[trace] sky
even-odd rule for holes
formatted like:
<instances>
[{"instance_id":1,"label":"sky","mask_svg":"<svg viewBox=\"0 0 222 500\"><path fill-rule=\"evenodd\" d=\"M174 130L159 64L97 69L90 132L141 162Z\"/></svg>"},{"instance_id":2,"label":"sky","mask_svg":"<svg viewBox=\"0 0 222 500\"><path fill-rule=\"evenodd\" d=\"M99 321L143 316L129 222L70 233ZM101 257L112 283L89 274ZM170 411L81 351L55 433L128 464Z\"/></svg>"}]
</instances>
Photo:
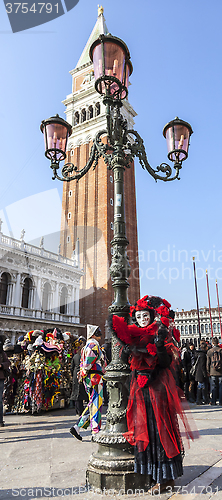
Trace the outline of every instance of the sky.
<instances>
[{"instance_id":1,"label":"sky","mask_svg":"<svg viewBox=\"0 0 222 500\"><path fill-rule=\"evenodd\" d=\"M165 183L154 179L136 163L137 222L138 226L141 284L141 296L146 294L159 295L170 301L174 309L191 309L196 307L194 286L192 257L196 256L199 302L200 307L208 306L205 272L208 268L211 303L213 307L217 306L215 284L217 278L222 304L222 223L221 219L222 163L221 155L222 133L221 113L222 61L222 35L221 30L222 4L220 0L189 0L184 4L175 0L138 0L134 2L130 0L103 0L104 14L109 31L125 41L129 48L134 69L129 90L129 101L137 113L135 128L143 138L149 161L153 168L167 160L166 142L162 134L163 126L177 116L190 123L194 131L190 142L189 157L183 164L179 181ZM69 73L75 66L97 20L97 0L80 0L74 8L60 17L41 26L13 34L2 0L0 4L0 95L1 145L0 217L3 221L2 232L19 238L22 228L26 231L25 240L37 242L43 235L59 233L61 208L62 182L51 180L52 174L44 154L43 137L39 129L42 120L57 113L65 118L63 101L71 91L71 77Z\"/></svg>"}]
</instances>

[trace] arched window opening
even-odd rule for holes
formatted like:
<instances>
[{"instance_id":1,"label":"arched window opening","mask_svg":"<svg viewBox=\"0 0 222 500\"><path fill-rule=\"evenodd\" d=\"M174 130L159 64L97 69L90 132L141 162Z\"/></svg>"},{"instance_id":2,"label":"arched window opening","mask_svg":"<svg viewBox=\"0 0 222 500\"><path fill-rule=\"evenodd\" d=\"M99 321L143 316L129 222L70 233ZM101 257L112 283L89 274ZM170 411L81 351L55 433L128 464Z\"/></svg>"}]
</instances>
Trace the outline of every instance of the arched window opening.
<instances>
[{"instance_id":1,"label":"arched window opening","mask_svg":"<svg viewBox=\"0 0 222 500\"><path fill-rule=\"evenodd\" d=\"M201 324L201 332L203 335L204 331L204 324Z\"/></svg>"},{"instance_id":2,"label":"arched window opening","mask_svg":"<svg viewBox=\"0 0 222 500\"><path fill-rule=\"evenodd\" d=\"M86 110L84 109L82 109L81 114L81 123L82 123L86 121Z\"/></svg>"},{"instance_id":3,"label":"arched window opening","mask_svg":"<svg viewBox=\"0 0 222 500\"><path fill-rule=\"evenodd\" d=\"M208 324L205 324L205 333L208 334Z\"/></svg>"},{"instance_id":4,"label":"arched window opening","mask_svg":"<svg viewBox=\"0 0 222 500\"><path fill-rule=\"evenodd\" d=\"M9 275L7 273L3 273L1 277L0 286L0 304L4 305L8 304L7 303L8 287L10 279Z\"/></svg>"},{"instance_id":5,"label":"arched window opening","mask_svg":"<svg viewBox=\"0 0 222 500\"><path fill-rule=\"evenodd\" d=\"M96 116L100 115L100 103L98 103L100 102L96 103L95 108L95 114Z\"/></svg>"},{"instance_id":6,"label":"arched window opening","mask_svg":"<svg viewBox=\"0 0 222 500\"><path fill-rule=\"evenodd\" d=\"M22 300L21 307L24 308L30 308L31 292L32 286L32 282L30 278L25 278L23 286L22 295Z\"/></svg>"},{"instance_id":7,"label":"arched window opening","mask_svg":"<svg viewBox=\"0 0 222 500\"><path fill-rule=\"evenodd\" d=\"M50 284L46 282L44 285L43 294L42 303L42 307L43 311L50 311L51 305L51 288Z\"/></svg>"},{"instance_id":8,"label":"arched window opening","mask_svg":"<svg viewBox=\"0 0 222 500\"><path fill-rule=\"evenodd\" d=\"M214 323L213 326L213 332L216 333L216 323Z\"/></svg>"},{"instance_id":9,"label":"arched window opening","mask_svg":"<svg viewBox=\"0 0 222 500\"><path fill-rule=\"evenodd\" d=\"M68 300L68 295L67 288L65 287L63 287L61 292L60 305L60 313L63 314L67 314L68 310L67 306Z\"/></svg>"},{"instance_id":10,"label":"arched window opening","mask_svg":"<svg viewBox=\"0 0 222 500\"><path fill-rule=\"evenodd\" d=\"M185 329L185 333L187 336L188 332L188 326L186 324Z\"/></svg>"},{"instance_id":11,"label":"arched window opening","mask_svg":"<svg viewBox=\"0 0 222 500\"><path fill-rule=\"evenodd\" d=\"M196 325L193 325L193 334L196 334Z\"/></svg>"},{"instance_id":12,"label":"arched window opening","mask_svg":"<svg viewBox=\"0 0 222 500\"><path fill-rule=\"evenodd\" d=\"M192 327L193 326L189 325L189 334L192 335Z\"/></svg>"},{"instance_id":13,"label":"arched window opening","mask_svg":"<svg viewBox=\"0 0 222 500\"><path fill-rule=\"evenodd\" d=\"M184 326L181 326L181 335L185 334L184 333Z\"/></svg>"},{"instance_id":14,"label":"arched window opening","mask_svg":"<svg viewBox=\"0 0 222 500\"><path fill-rule=\"evenodd\" d=\"M93 117L93 107L91 104L88 109L88 119L92 119Z\"/></svg>"},{"instance_id":15,"label":"arched window opening","mask_svg":"<svg viewBox=\"0 0 222 500\"><path fill-rule=\"evenodd\" d=\"M74 119L74 126L78 125L79 123L79 112L77 112L79 111L75 112Z\"/></svg>"},{"instance_id":16,"label":"arched window opening","mask_svg":"<svg viewBox=\"0 0 222 500\"><path fill-rule=\"evenodd\" d=\"M217 329L220 334L220 323L217 324Z\"/></svg>"}]
</instances>

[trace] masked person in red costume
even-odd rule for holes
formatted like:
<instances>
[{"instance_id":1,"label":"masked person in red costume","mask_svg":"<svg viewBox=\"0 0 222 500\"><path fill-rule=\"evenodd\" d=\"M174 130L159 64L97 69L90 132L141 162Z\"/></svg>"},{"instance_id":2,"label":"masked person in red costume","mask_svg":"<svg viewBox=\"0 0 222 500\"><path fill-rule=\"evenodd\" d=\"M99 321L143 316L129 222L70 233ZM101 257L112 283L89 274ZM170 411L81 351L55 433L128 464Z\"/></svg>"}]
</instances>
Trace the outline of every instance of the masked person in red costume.
<instances>
[{"instance_id":1,"label":"masked person in red costume","mask_svg":"<svg viewBox=\"0 0 222 500\"><path fill-rule=\"evenodd\" d=\"M148 487L152 485L151 492L155 494L155 490L162 491L168 487L172 488L176 479L184 473L182 464L184 452L178 421L179 416L184 428L186 437L194 439L184 411L183 404L185 399L183 393L176 384L176 374L180 363L179 352L174 339L179 340L179 332L175 327L173 320L174 314L170 309L171 305L167 301L155 296L145 296L129 309L134 324L128 325L124 318L113 315L111 319L113 331L124 344L123 350L129 354L128 359L132 373L129 398L127 409L127 424L128 430L124 435L128 442L135 447L135 472L146 476L146 483Z\"/></svg>"}]
</instances>

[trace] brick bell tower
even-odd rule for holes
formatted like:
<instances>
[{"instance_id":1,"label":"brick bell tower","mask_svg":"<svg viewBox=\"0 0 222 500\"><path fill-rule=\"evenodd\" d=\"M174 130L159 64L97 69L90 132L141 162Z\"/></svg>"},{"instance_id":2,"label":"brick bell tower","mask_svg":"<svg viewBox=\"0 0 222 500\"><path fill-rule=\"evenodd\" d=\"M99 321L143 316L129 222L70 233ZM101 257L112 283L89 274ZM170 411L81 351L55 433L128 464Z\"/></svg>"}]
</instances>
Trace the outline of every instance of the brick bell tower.
<instances>
[{"instance_id":1,"label":"brick bell tower","mask_svg":"<svg viewBox=\"0 0 222 500\"><path fill-rule=\"evenodd\" d=\"M92 167L80 181L63 182L63 193L61 229L61 254L70 258L74 253L84 271L84 275L81 280L80 301L80 315L81 323L99 325L104 335L108 313L108 307L113 301L114 294L109 273L112 253L111 241L113 237L113 224L114 212L113 201L114 197L113 188L113 171L108 169L102 158L100 158L97 166L93 171ZM66 107L66 118L73 128L73 132L69 139L66 162L71 162L80 170L88 160L93 140L99 131L106 129L105 107L102 102L102 98L95 90L95 83L92 63L89 57L89 49L94 40L101 34L108 34L102 7L99 7L97 21L75 69L70 72L72 76L72 91L63 102ZM131 269L129 293L129 300L133 305L140 295L138 252L137 227L134 164L130 168L125 170L125 195L126 231L127 237L130 243L127 250ZM128 122L128 127L133 129L136 114L126 98L120 111ZM106 141L105 135L103 141Z\"/></svg>"}]
</instances>

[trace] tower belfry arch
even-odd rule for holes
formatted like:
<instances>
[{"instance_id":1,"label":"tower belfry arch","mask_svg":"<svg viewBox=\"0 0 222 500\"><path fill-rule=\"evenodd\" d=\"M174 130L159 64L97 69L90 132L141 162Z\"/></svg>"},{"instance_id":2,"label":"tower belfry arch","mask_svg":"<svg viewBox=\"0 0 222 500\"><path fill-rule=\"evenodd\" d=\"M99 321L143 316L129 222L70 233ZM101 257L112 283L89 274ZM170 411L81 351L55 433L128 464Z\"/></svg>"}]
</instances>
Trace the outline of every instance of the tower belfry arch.
<instances>
[{"instance_id":1,"label":"tower belfry arch","mask_svg":"<svg viewBox=\"0 0 222 500\"><path fill-rule=\"evenodd\" d=\"M108 314L108 306L113 302L113 290L109 273L112 249L114 208L113 171L108 169L103 159L99 158L97 169L90 169L78 182L72 181L63 184L63 193L61 227L61 254L67 257L71 257L78 241L78 257L84 272L81 283L80 298L80 311L81 323L99 324L103 333ZM104 16L103 8L99 6L97 21L75 68L70 73L72 77L72 91L63 102L66 107L66 119L73 127L68 144L67 162L71 162L80 170L88 160L93 140L98 132L106 129L105 107L94 86L95 82L92 63L89 56L89 49L93 42L102 34L108 34L108 30ZM126 231L130 244L127 251L131 268L129 295L129 301L134 304L140 295L138 251L136 202L134 164L125 171L125 194ZM128 123L128 128L133 129L135 112L126 98L121 109L121 113ZM105 134L102 141L106 142Z\"/></svg>"}]
</instances>

